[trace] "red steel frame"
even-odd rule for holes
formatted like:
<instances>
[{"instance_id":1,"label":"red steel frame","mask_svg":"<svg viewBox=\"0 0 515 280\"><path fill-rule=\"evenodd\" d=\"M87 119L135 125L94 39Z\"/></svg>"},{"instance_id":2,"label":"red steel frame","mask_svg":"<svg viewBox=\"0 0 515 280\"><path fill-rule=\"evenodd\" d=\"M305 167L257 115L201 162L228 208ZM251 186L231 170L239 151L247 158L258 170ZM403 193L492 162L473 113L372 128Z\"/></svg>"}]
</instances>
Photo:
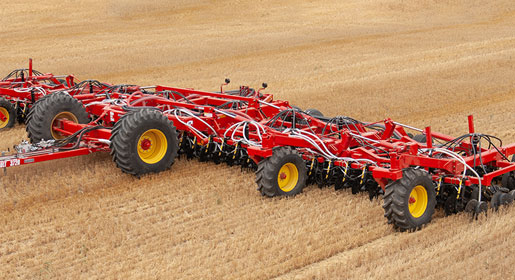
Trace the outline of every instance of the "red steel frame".
<instances>
[{"instance_id":1,"label":"red steel frame","mask_svg":"<svg viewBox=\"0 0 515 280\"><path fill-rule=\"evenodd\" d=\"M82 147L72 150L62 151L52 148L0 158L0 167L8 167L82 155L109 150L110 128L127 112L123 107L153 107L165 112L175 108L196 112L198 116L178 116L171 113L165 113L178 130L195 138L198 143L205 145L211 141L215 143L235 146L240 145L256 163L271 156L275 147L282 146L290 146L299 149L306 161L315 160L322 162L328 160L318 153L312 143L291 134L291 131L282 131L266 125L272 117L286 110L308 122L297 126L300 131L314 131L319 139L337 158L329 159L334 166L347 167L358 169L366 167L383 190L387 182L402 179L404 168L415 166L439 169L438 173L433 173L433 180L443 179L445 183L456 184L461 183L467 186L480 183L484 186L489 186L494 178L515 170L515 163L504 160L502 155L496 150L480 149L482 163L495 167L495 171L483 175L480 179L472 176L461 177L465 166L459 161L452 158L436 158L420 152L420 149L433 149L432 140L437 139L450 142L454 137L430 131L430 126L425 129L427 143L419 143L410 138L402 125L387 119L381 122L385 129L381 131L370 130L367 125L359 123L349 128L340 128L335 125L330 125L332 134L322 135L323 128L327 127L327 123L315 117L299 112L295 112L287 101L274 101L272 95L258 92L251 96L243 96L187 89L162 86L155 86L155 94L150 94L140 91L138 87L134 88L131 94L112 92L108 96L102 92L74 96L81 101L95 120L89 124L78 124L65 120L59 121L54 129L65 135L71 135L86 127L95 126L99 123L108 128L94 130L85 134ZM254 131L248 131L248 136L256 145L222 137L232 126L242 122L257 122L263 129L262 134L257 126ZM221 109L215 108L228 101L245 102L244 109ZM500 152L506 156L515 154L515 144L499 147ZM462 157L468 165L479 165L478 156L469 155ZM465 150L471 147L471 143L461 143L457 149ZM474 133L473 118L469 116L469 132ZM289 121L278 120L284 128L292 125ZM243 130L238 130L232 134L240 138L244 136ZM115 104L104 101L117 100L126 105ZM366 160L370 162L346 160L340 158ZM359 140L366 141L370 146L362 146ZM377 147L384 151L378 154Z\"/></svg>"},{"instance_id":2,"label":"red steel frame","mask_svg":"<svg viewBox=\"0 0 515 280\"><path fill-rule=\"evenodd\" d=\"M29 68L17 70L23 73L27 72L27 76L6 78L0 81L0 96L8 100L12 103L17 103L24 107L26 106L31 107L33 103L40 99L44 96L52 93L66 90L72 96L83 94L84 88L79 87L78 82L73 75L65 75L57 76L49 73L43 74L36 71L37 74L34 73L32 59L29 59ZM85 92L92 93L99 93L110 89L113 85L87 80L82 82L97 82L94 86L90 86L92 87ZM5 121L7 118L0 110L0 121ZM139 87L134 87L129 90L134 91L139 90ZM66 83L63 83L58 79L64 79Z\"/></svg>"},{"instance_id":3,"label":"red steel frame","mask_svg":"<svg viewBox=\"0 0 515 280\"><path fill-rule=\"evenodd\" d=\"M73 75L60 76L56 76L52 74L34 75L32 65L32 59L29 60L28 77L17 77L5 79L0 81L0 96L12 100L29 102L33 102L45 95L49 92L67 89L73 85L75 79ZM42 89L45 93L36 90L32 92L28 91L20 91L15 89L25 89L34 88L36 87ZM66 84L62 84L58 79L62 78L66 79ZM49 81L53 83L53 85L46 84L45 81Z\"/></svg>"}]
</instances>

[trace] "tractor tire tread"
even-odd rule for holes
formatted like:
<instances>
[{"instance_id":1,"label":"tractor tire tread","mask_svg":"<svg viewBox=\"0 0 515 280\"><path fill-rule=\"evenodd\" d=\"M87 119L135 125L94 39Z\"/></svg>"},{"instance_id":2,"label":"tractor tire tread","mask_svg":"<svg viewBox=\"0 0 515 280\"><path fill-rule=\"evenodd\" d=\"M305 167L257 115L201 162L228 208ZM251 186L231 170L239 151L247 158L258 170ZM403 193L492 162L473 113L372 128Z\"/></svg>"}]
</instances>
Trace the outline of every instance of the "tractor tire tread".
<instances>
[{"instance_id":1,"label":"tractor tire tread","mask_svg":"<svg viewBox=\"0 0 515 280\"><path fill-rule=\"evenodd\" d=\"M403 170L403 177L396 181L392 182L385 187L385 193L383 199L383 207L385 211L385 216L387 219L389 224L393 224L397 228L402 231L419 229L425 224L429 223L434 212L436 200L435 199L435 191L430 176L425 172L420 169L408 168ZM419 219L413 219L410 214L407 207L406 202L413 188L412 183L417 180L425 181L430 186L426 186L426 191L428 191L428 202L427 209Z\"/></svg>"},{"instance_id":2,"label":"tractor tire tread","mask_svg":"<svg viewBox=\"0 0 515 280\"><path fill-rule=\"evenodd\" d=\"M110 140L111 156L117 167L125 173L137 176L149 173L154 173L161 172L170 168L173 164L178 154L179 147L178 144L178 133L172 122L158 110L142 109L143 110L132 111L122 116L115 124L112 129ZM158 162L154 164L146 164L139 158L138 153L131 144L139 138L138 131L146 130L149 122L158 123L163 132L167 138L168 144L168 149L164 157Z\"/></svg>"},{"instance_id":3,"label":"tractor tire tread","mask_svg":"<svg viewBox=\"0 0 515 280\"><path fill-rule=\"evenodd\" d=\"M82 103L65 92L59 92L47 95L37 101L32 107L28 116L26 130L31 143L36 143L42 140L52 140L53 138L51 131L52 121L57 114L64 111L68 111L76 117L79 123L83 124L89 122L89 117Z\"/></svg>"},{"instance_id":4,"label":"tractor tire tread","mask_svg":"<svg viewBox=\"0 0 515 280\"><path fill-rule=\"evenodd\" d=\"M259 162L256 174L256 181L258 188L262 195L269 197L272 197L281 195L292 196L301 193L306 184L307 174L307 169L304 163L295 166L301 170L298 170L299 174L299 180L298 184L294 189L287 193L282 192L276 185L277 183L276 173L277 169L281 163L281 161L284 157L292 155L301 159L302 160L301 155L296 150L289 147L277 147L279 148L274 148L272 156Z\"/></svg>"}]
</instances>

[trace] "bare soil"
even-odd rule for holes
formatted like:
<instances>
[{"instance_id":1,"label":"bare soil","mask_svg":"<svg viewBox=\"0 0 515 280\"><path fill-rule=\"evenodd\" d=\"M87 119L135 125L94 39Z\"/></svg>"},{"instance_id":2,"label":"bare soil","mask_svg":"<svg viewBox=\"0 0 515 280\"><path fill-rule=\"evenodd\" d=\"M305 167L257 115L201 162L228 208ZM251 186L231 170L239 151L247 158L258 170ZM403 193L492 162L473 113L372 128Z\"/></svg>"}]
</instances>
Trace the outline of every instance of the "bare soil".
<instances>
[{"instance_id":1,"label":"bare soil","mask_svg":"<svg viewBox=\"0 0 515 280\"><path fill-rule=\"evenodd\" d=\"M158 84L216 90L227 76L233 81L229 88L236 88L241 84L257 87L263 82L270 84L267 91L302 108L317 108L327 115L347 115L367 122L387 118L420 127L431 125L433 130L458 136L467 131L467 115L474 114L477 131L500 136L506 143L515 142L515 5L512 0L402 1L398 0L342 1L338 0L232 1L51 0L40 2L22 0L5 2L0 12L0 74L26 65L29 57L34 59L36 70L58 74L75 74L79 79L94 78L113 83ZM396 233L383 217L382 200L369 201L367 196L310 186L298 197L270 199L261 197L255 189L254 174L237 168L181 159L169 171L139 179L120 173L107 153L14 168L0 177L0 277L6 279L70 279L85 278L114 279L293 279L362 279L366 278L467 279L513 279L515 252L514 206L475 220L464 214L446 217L439 211L430 225L415 233ZM0 134L0 149L7 149L25 137L24 126L17 126Z\"/></svg>"}]
</instances>

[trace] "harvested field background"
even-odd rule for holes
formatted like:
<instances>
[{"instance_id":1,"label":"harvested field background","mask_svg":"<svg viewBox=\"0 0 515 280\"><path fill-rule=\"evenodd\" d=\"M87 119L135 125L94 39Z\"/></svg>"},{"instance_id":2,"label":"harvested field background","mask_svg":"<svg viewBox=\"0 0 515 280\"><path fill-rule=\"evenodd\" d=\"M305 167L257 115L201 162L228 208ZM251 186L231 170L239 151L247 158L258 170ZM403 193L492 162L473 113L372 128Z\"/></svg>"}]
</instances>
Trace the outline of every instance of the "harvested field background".
<instances>
[{"instance_id":1,"label":"harvested field background","mask_svg":"<svg viewBox=\"0 0 515 280\"><path fill-rule=\"evenodd\" d=\"M474 114L478 131L497 135L507 142L515 142L515 5L513 0L402 1L398 0L342 1L338 0L234 1L182 0L176 1L54 0L38 1L6 1L0 11L0 74L25 66L29 57L34 59L36 70L58 74L74 73L79 79L94 78L113 83L160 84L216 90L226 76L232 79L231 89L246 84L257 87L263 82L269 83L268 91L303 108L318 108L327 115L343 114L367 121L387 118L421 127L431 125L433 130L460 136L467 131L467 114ZM416 233L396 233L383 218L382 200L369 201L366 196L310 186L299 196L289 199L265 199L255 189L254 174L236 168L180 159L169 172L137 179L123 174L114 166L108 154L96 154L10 169L0 180L0 279L45 279L108 278L115 279L242 279L251 278L308 279L421 278L513 279L515 256L515 206L473 221L465 214L447 217L438 212L431 225ZM23 126L0 132L0 149L7 149L25 137Z\"/></svg>"}]
</instances>

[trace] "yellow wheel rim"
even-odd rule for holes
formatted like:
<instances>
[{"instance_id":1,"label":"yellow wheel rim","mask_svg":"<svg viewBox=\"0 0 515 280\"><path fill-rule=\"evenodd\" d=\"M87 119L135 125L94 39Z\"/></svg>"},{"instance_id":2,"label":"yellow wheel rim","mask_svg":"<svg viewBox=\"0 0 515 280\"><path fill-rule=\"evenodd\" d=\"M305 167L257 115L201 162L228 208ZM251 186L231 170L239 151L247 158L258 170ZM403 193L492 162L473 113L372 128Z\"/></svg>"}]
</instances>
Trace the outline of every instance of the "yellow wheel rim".
<instances>
[{"instance_id":1,"label":"yellow wheel rim","mask_svg":"<svg viewBox=\"0 0 515 280\"><path fill-rule=\"evenodd\" d=\"M283 165L279 171L277 179L279 188L284 192L288 192L294 189L297 184L299 177L299 173L297 167L292 163L287 163Z\"/></svg>"},{"instance_id":2,"label":"yellow wheel rim","mask_svg":"<svg viewBox=\"0 0 515 280\"><path fill-rule=\"evenodd\" d=\"M155 129L151 129L144 132L140 137L138 143L138 155L142 161L148 164L154 164L162 160L166 153L168 144L166 137L162 131Z\"/></svg>"},{"instance_id":3,"label":"yellow wheel rim","mask_svg":"<svg viewBox=\"0 0 515 280\"><path fill-rule=\"evenodd\" d=\"M9 122L10 118L9 113L7 109L3 107L0 107L0 112L5 116L6 120L4 121L0 120L0 128L2 128L6 127Z\"/></svg>"},{"instance_id":4,"label":"yellow wheel rim","mask_svg":"<svg viewBox=\"0 0 515 280\"><path fill-rule=\"evenodd\" d=\"M58 114L53 118L51 128L50 127L52 137L57 140L66 138L69 135L63 135L61 132L54 130L54 126L56 126L58 120L67 120L71 121L75 123L79 123L77 118L73 113L66 111L65 111Z\"/></svg>"},{"instance_id":5,"label":"yellow wheel rim","mask_svg":"<svg viewBox=\"0 0 515 280\"><path fill-rule=\"evenodd\" d=\"M414 218L418 218L424 214L427 208L428 200L428 196L427 191L424 186L420 185L416 185L412 190L410 194L409 201L409 210L411 214Z\"/></svg>"}]
</instances>

